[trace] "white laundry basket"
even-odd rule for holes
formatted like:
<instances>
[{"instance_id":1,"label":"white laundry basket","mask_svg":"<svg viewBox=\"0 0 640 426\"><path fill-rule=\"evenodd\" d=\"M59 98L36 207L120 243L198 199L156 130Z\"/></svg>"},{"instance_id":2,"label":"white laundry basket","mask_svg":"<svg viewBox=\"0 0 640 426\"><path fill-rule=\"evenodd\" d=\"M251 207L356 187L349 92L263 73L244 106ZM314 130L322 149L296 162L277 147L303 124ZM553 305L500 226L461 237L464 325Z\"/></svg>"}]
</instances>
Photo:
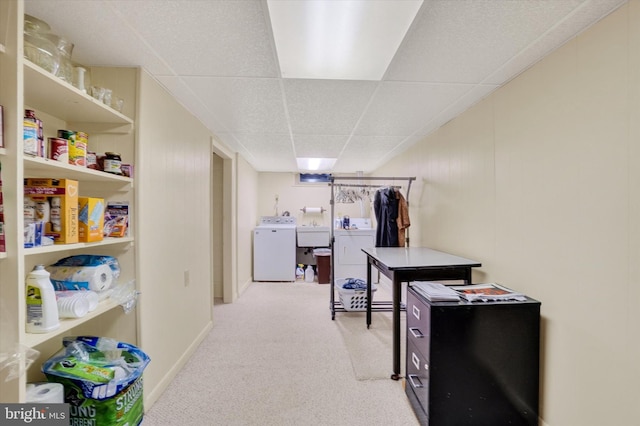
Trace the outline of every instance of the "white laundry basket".
<instances>
[{"instance_id":1,"label":"white laundry basket","mask_svg":"<svg viewBox=\"0 0 640 426\"><path fill-rule=\"evenodd\" d=\"M366 289L346 289L342 287L352 278L344 278L342 279L336 279L335 286L338 291L339 299L345 310L350 311L366 311L367 299L367 293ZM372 284L372 298L374 293L376 290L376 286Z\"/></svg>"}]
</instances>

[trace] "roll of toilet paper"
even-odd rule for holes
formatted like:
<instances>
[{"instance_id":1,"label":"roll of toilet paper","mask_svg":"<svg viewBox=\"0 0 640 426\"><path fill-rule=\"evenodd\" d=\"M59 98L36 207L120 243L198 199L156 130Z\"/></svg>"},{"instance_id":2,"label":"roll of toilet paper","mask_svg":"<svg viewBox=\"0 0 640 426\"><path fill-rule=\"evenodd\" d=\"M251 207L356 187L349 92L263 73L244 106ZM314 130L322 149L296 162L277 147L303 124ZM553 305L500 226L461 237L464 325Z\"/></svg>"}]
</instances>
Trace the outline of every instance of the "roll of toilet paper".
<instances>
[{"instance_id":1,"label":"roll of toilet paper","mask_svg":"<svg viewBox=\"0 0 640 426\"><path fill-rule=\"evenodd\" d=\"M107 265L99 265L97 266L51 266L46 268L50 273L50 278L56 290L60 291L65 290L89 290L97 292L101 292L110 289L115 281L112 269Z\"/></svg>"},{"instance_id":2,"label":"roll of toilet paper","mask_svg":"<svg viewBox=\"0 0 640 426\"><path fill-rule=\"evenodd\" d=\"M35 383L28 383L26 389L26 403L42 403L46 404L59 403L64 403L64 390L63 385L59 383L41 382Z\"/></svg>"},{"instance_id":3,"label":"roll of toilet paper","mask_svg":"<svg viewBox=\"0 0 640 426\"><path fill-rule=\"evenodd\" d=\"M305 213L308 214L318 214L323 212L325 210L321 207L305 207L301 210Z\"/></svg>"}]
</instances>

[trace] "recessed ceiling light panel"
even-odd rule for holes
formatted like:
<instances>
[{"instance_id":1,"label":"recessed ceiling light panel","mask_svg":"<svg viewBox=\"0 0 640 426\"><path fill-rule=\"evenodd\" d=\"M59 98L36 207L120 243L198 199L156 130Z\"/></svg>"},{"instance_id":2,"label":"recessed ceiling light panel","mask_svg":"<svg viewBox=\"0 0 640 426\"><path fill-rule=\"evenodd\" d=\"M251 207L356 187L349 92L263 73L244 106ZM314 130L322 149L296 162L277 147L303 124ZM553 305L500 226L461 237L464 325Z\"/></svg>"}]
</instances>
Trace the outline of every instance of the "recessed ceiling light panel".
<instances>
[{"instance_id":1,"label":"recessed ceiling light panel","mask_svg":"<svg viewBox=\"0 0 640 426\"><path fill-rule=\"evenodd\" d=\"M300 170L311 171L328 171L332 169L335 164L337 160L336 158L296 158L299 171Z\"/></svg>"},{"instance_id":2,"label":"recessed ceiling light panel","mask_svg":"<svg viewBox=\"0 0 640 426\"><path fill-rule=\"evenodd\" d=\"M400 1L376 0L267 0L282 78L369 80L381 80L387 68L424 0L406 0Z\"/></svg>"}]
</instances>

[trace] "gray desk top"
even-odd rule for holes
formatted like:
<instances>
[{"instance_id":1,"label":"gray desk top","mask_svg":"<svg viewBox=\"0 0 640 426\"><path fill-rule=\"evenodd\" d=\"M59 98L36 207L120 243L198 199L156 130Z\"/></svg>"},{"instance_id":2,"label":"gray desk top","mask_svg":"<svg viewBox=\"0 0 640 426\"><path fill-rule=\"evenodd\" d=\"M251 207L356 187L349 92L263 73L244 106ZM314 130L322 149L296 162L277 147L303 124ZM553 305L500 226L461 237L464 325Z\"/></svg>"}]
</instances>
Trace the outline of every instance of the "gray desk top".
<instances>
[{"instance_id":1,"label":"gray desk top","mask_svg":"<svg viewBox=\"0 0 640 426\"><path fill-rule=\"evenodd\" d=\"M447 253L423 247L378 247L374 248L363 248L362 251L372 258L383 264L389 269L401 269L424 268L450 266L457 266L480 267L481 263L477 261L457 256Z\"/></svg>"}]
</instances>

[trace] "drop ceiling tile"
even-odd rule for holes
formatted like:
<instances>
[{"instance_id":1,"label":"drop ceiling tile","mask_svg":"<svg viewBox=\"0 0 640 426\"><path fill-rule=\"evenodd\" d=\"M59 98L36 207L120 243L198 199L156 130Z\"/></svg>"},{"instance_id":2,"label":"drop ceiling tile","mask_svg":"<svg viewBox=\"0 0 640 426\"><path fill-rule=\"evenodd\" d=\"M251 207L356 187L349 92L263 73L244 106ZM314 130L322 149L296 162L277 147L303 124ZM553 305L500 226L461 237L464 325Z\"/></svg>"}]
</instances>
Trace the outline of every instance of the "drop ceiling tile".
<instances>
[{"instance_id":1,"label":"drop ceiling tile","mask_svg":"<svg viewBox=\"0 0 640 426\"><path fill-rule=\"evenodd\" d=\"M265 2L261 0L135 0L25 0L25 11L48 22L56 33L75 42L73 61L90 66L140 66L160 81L175 98L207 126L220 141L246 159L258 171L296 171L295 154L331 156L337 151L342 153L335 170L339 172L371 171L459 114L590 25L627 1L623 0L426 0L386 74L386 82L299 80L280 79Z\"/></svg>"},{"instance_id":2,"label":"drop ceiling tile","mask_svg":"<svg viewBox=\"0 0 640 426\"><path fill-rule=\"evenodd\" d=\"M292 131L297 134L314 134L318 133L337 134L350 134L370 100L378 84L377 82L361 81L327 80L284 79L283 84Z\"/></svg>"},{"instance_id":3,"label":"drop ceiling tile","mask_svg":"<svg viewBox=\"0 0 640 426\"><path fill-rule=\"evenodd\" d=\"M354 135L349 141L343 152L342 157L347 158L363 158L361 157L378 158L386 154L391 151L405 139L405 137L393 136L368 136Z\"/></svg>"},{"instance_id":4,"label":"drop ceiling tile","mask_svg":"<svg viewBox=\"0 0 640 426\"><path fill-rule=\"evenodd\" d=\"M258 170L267 171L279 171L296 170L297 166L292 144L289 135L283 134L272 134L268 135L238 133L233 135L242 148L251 153L249 160Z\"/></svg>"},{"instance_id":5,"label":"drop ceiling tile","mask_svg":"<svg viewBox=\"0 0 640 426\"><path fill-rule=\"evenodd\" d=\"M141 66L153 74L170 74L171 70L163 59L153 52L149 48L139 37L133 28L123 25L118 13L109 6L109 2L97 1L51 0L25 0L25 13L32 15L45 21L51 26L51 32L67 39L75 44L71 58L75 61L86 66L117 66L136 67Z\"/></svg>"},{"instance_id":6,"label":"drop ceiling tile","mask_svg":"<svg viewBox=\"0 0 640 426\"><path fill-rule=\"evenodd\" d=\"M121 16L159 56L165 59L176 74L183 75L247 76L258 77L278 77L275 51L273 47L266 16L260 1L187 1L181 0L163 1L151 0L121 1L110 2L119 12Z\"/></svg>"},{"instance_id":7,"label":"drop ceiling tile","mask_svg":"<svg viewBox=\"0 0 640 426\"><path fill-rule=\"evenodd\" d=\"M576 28L587 28L601 18L623 4L627 0L601 0L597 2L590 2L588 9L585 2L581 7L574 10L563 19L562 25L556 24L523 50L497 69L485 79L484 83L493 84L504 84L512 79L576 36Z\"/></svg>"},{"instance_id":8,"label":"drop ceiling tile","mask_svg":"<svg viewBox=\"0 0 640 426\"><path fill-rule=\"evenodd\" d=\"M436 116L440 111L453 103L467 92L472 89L472 85L460 84L445 84L384 82L380 87L355 132L358 135L398 136L409 136L419 129Z\"/></svg>"},{"instance_id":9,"label":"drop ceiling tile","mask_svg":"<svg viewBox=\"0 0 640 426\"><path fill-rule=\"evenodd\" d=\"M394 136L361 136L355 135L350 139L343 152L340 156L335 168L336 172L346 172L363 171L368 172L374 169L374 165L378 163L380 159L386 156L396 148L405 138Z\"/></svg>"},{"instance_id":10,"label":"drop ceiling tile","mask_svg":"<svg viewBox=\"0 0 640 426\"><path fill-rule=\"evenodd\" d=\"M220 131L226 130L224 124L206 110L206 107L201 98L191 91L186 83L180 77L172 76L157 76L156 78L174 98L199 119L204 124L210 129L216 129Z\"/></svg>"},{"instance_id":11,"label":"drop ceiling tile","mask_svg":"<svg viewBox=\"0 0 640 426\"><path fill-rule=\"evenodd\" d=\"M233 135L229 133L223 132L219 132L214 135L218 141L222 143L226 146L233 152L239 152L240 149L243 149ZM245 150L244 156L246 157L248 155L248 151Z\"/></svg>"},{"instance_id":12,"label":"drop ceiling tile","mask_svg":"<svg viewBox=\"0 0 640 426\"><path fill-rule=\"evenodd\" d=\"M385 80L471 83L482 81L496 69L504 64L513 56L536 40L538 36L550 28L584 0L525 1L499 0L483 0L465 1L433 0L426 1L387 72Z\"/></svg>"},{"instance_id":13,"label":"drop ceiling tile","mask_svg":"<svg viewBox=\"0 0 640 426\"><path fill-rule=\"evenodd\" d=\"M227 131L245 133L263 133L288 134L289 130L285 114L284 105L278 80L271 79L184 77L184 81L191 91L197 95L211 114L224 123Z\"/></svg>"},{"instance_id":14,"label":"drop ceiling tile","mask_svg":"<svg viewBox=\"0 0 640 426\"><path fill-rule=\"evenodd\" d=\"M338 158L349 137L348 135L331 135L327 134L315 135L294 134L293 136L295 148L295 156L298 157L325 158Z\"/></svg>"},{"instance_id":15,"label":"drop ceiling tile","mask_svg":"<svg viewBox=\"0 0 640 426\"><path fill-rule=\"evenodd\" d=\"M233 133L234 136L240 144L250 151L255 152L257 156L268 155L273 152L277 155L284 155L293 156L293 147L290 136L286 134L269 134L265 135L261 134Z\"/></svg>"},{"instance_id":16,"label":"drop ceiling tile","mask_svg":"<svg viewBox=\"0 0 640 426\"><path fill-rule=\"evenodd\" d=\"M347 174L355 173L361 171L365 173L368 173L376 169L368 162L361 159L346 159L340 158L334 167L332 171L334 173L342 173Z\"/></svg>"}]
</instances>

